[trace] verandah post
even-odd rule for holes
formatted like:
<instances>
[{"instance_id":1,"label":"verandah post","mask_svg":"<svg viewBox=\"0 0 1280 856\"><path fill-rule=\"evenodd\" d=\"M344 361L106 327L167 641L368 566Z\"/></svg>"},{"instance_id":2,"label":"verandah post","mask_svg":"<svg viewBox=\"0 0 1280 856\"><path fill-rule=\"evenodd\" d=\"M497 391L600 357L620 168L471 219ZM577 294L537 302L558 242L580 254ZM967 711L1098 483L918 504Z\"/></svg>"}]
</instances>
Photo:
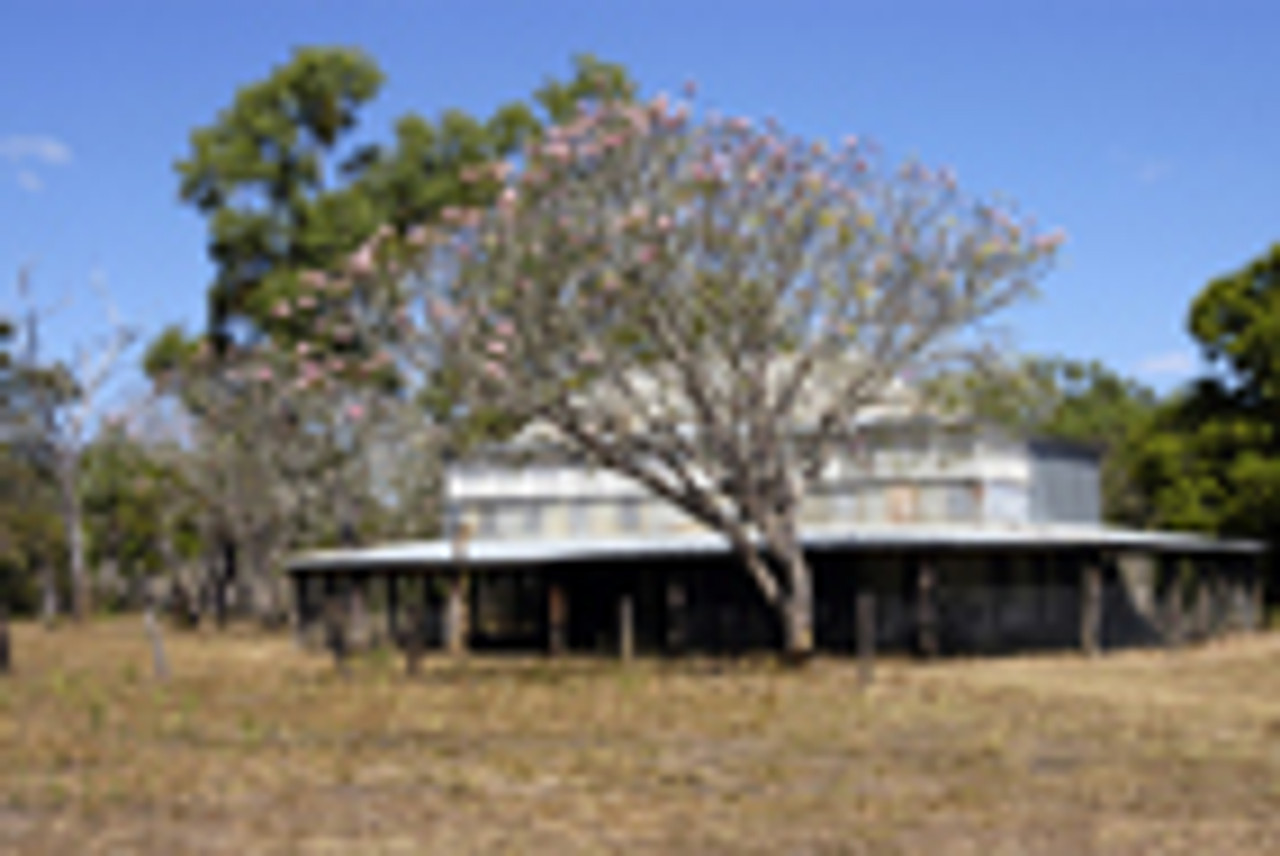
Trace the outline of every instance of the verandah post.
<instances>
[{"instance_id":1,"label":"verandah post","mask_svg":"<svg viewBox=\"0 0 1280 856\"><path fill-rule=\"evenodd\" d=\"M634 656L634 604L632 596L628 593L623 593L619 601L619 656L625 662L631 661Z\"/></svg>"},{"instance_id":2,"label":"verandah post","mask_svg":"<svg viewBox=\"0 0 1280 856\"><path fill-rule=\"evenodd\" d=\"M938 616L936 598L936 579L934 567L930 561L922 558L917 564L916 583L916 603L917 643L920 655L927 658L935 658L939 652L938 627Z\"/></svg>"},{"instance_id":3,"label":"verandah post","mask_svg":"<svg viewBox=\"0 0 1280 856\"><path fill-rule=\"evenodd\" d=\"M567 598L564 585L561 581L554 579L549 582L547 589L548 603L548 650L551 655L556 656L563 654L567 648L567 629L568 607Z\"/></svg>"},{"instance_id":4,"label":"verandah post","mask_svg":"<svg viewBox=\"0 0 1280 856\"><path fill-rule=\"evenodd\" d=\"M399 644L401 638L400 634L399 609L399 574L392 570L386 577L386 597L387 627L388 637L393 646Z\"/></svg>"},{"instance_id":5,"label":"verandah post","mask_svg":"<svg viewBox=\"0 0 1280 856\"><path fill-rule=\"evenodd\" d=\"M1100 636L1103 614L1103 584L1100 557L1091 555L1086 558L1082 571L1081 582L1080 641L1082 651L1089 656L1096 656L1100 650Z\"/></svg>"},{"instance_id":6,"label":"verandah post","mask_svg":"<svg viewBox=\"0 0 1280 856\"><path fill-rule=\"evenodd\" d=\"M858 669L858 680L860 688L865 689L871 685L873 678L874 661L876 652L876 636L875 593L865 580L858 580L856 600L856 626Z\"/></svg>"}]
</instances>

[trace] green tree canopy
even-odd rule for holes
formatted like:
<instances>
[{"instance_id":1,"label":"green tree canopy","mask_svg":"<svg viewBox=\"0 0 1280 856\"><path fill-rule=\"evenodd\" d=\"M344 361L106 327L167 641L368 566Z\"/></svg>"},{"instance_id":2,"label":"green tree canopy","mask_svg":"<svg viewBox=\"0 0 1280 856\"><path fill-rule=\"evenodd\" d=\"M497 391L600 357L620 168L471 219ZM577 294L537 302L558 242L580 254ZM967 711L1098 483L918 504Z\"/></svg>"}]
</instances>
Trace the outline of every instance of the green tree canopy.
<instances>
[{"instance_id":1,"label":"green tree canopy","mask_svg":"<svg viewBox=\"0 0 1280 856\"><path fill-rule=\"evenodd\" d=\"M1163 407L1155 435L1143 460L1142 479L1163 522L1221 533L1255 536L1276 542L1280 526L1280 247L1280 243L1238 270L1211 281L1193 301L1187 324L1212 369L1205 377Z\"/></svg>"},{"instance_id":2,"label":"green tree canopy","mask_svg":"<svg viewBox=\"0 0 1280 856\"><path fill-rule=\"evenodd\" d=\"M543 118L560 121L592 98L630 98L636 89L623 67L583 55L575 60L575 75L568 81L550 80L533 94L532 104L513 101L481 120L459 110L446 110L436 123L413 113L398 120L391 145L353 141L362 109L378 95L385 76L371 57L349 48L310 47L300 50L263 80L244 87L213 123L193 131L189 155L177 163L181 198L196 208L209 224L208 252L217 269L209 295L208 328L220 350L233 342L267 337L286 344L319 339L307 311L272 314L282 299L295 296L298 275L330 269L344 260L385 225L401 231L435 220L447 207L488 204L497 190L497 181L467 181L467 172L514 155L525 142L541 133Z\"/></svg>"}]
</instances>

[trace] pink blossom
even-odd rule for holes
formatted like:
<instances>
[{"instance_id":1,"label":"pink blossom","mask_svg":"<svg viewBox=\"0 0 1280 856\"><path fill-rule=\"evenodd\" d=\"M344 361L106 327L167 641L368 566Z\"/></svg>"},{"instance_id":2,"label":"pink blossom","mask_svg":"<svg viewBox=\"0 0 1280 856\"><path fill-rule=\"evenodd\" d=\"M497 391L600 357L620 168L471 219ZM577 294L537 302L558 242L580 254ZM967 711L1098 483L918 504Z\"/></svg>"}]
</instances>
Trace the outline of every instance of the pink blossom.
<instances>
[{"instance_id":1,"label":"pink blossom","mask_svg":"<svg viewBox=\"0 0 1280 856\"><path fill-rule=\"evenodd\" d=\"M306 342L298 342L295 347L295 353L299 356L305 356L310 353L311 349L310 344Z\"/></svg>"},{"instance_id":2,"label":"pink blossom","mask_svg":"<svg viewBox=\"0 0 1280 856\"><path fill-rule=\"evenodd\" d=\"M260 366L254 374L255 379L261 382L268 382L272 380L274 375L271 369L266 366Z\"/></svg>"},{"instance_id":3,"label":"pink blossom","mask_svg":"<svg viewBox=\"0 0 1280 856\"><path fill-rule=\"evenodd\" d=\"M660 232L668 232L672 227L672 220L667 214L661 214L657 219L655 225Z\"/></svg>"},{"instance_id":4,"label":"pink blossom","mask_svg":"<svg viewBox=\"0 0 1280 856\"><path fill-rule=\"evenodd\" d=\"M508 210L514 208L518 198L517 190L509 186L504 189L500 195L498 202L501 207Z\"/></svg>"},{"instance_id":5,"label":"pink blossom","mask_svg":"<svg viewBox=\"0 0 1280 856\"><path fill-rule=\"evenodd\" d=\"M507 346L505 342L500 340L491 340L486 344L486 349L491 355L498 356L506 355L507 350Z\"/></svg>"},{"instance_id":6,"label":"pink blossom","mask_svg":"<svg viewBox=\"0 0 1280 856\"><path fill-rule=\"evenodd\" d=\"M354 275L368 275L373 273L375 265L373 241L369 241L360 247L348 260L348 268Z\"/></svg>"},{"instance_id":7,"label":"pink blossom","mask_svg":"<svg viewBox=\"0 0 1280 856\"><path fill-rule=\"evenodd\" d=\"M353 422L362 420L365 414L363 406L357 403L347 405L346 412L347 417Z\"/></svg>"},{"instance_id":8,"label":"pink blossom","mask_svg":"<svg viewBox=\"0 0 1280 856\"><path fill-rule=\"evenodd\" d=\"M419 225L412 228L408 233L406 237L408 243L412 246L419 247L423 246L428 242L430 231L425 225Z\"/></svg>"},{"instance_id":9,"label":"pink blossom","mask_svg":"<svg viewBox=\"0 0 1280 856\"><path fill-rule=\"evenodd\" d=\"M511 339L515 334L515 326L511 320L507 319L503 319L495 325L495 333L499 336L505 339Z\"/></svg>"},{"instance_id":10,"label":"pink blossom","mask_svg":"<svg viewBox=\"0 0 1280 856\"><path fill-rule=\"evenodd\" d=\"M317 305L315 299L309 295L303 295L297 299L297 304L300 309L307 310L313 309Z\"/></svg>"},{"instance_id":11,"label":"pink blossom","mask_svg":"<svg viewBox=\"0 0 1280 856\"><path fill-rule=\"evenodd\" d=\"M312 270L304 271L300 276L300 280L303 285L316 290L323 290L327 283L327 277L323 272Z\"/></svg>"},{"instance_id":12,"label":"pink blossom","mask_svg":"<svg viewBox=\"0 0 1280 856\"><path fill-rule=\"evenodd\" d=\"M1046 251L1054 250L1064 243L1066 239L1066 233L1059 229L1040 236L1035 241L1035 246L1037 250Z\"/></svg>"},{"instance_id":13,"label":"pink blossom","mask_svg":"<svg viewBox=\"0 0 1280 856\"><path fill-rule=\"evenodd\" d=\"M650 244L644 244L638 251L638 259L643 264L648 264L654 261L657 256L656 248Z\"/></svg>"},{"instance_id":14,"label":"pink blossom","mask_svg":"<svg viewBox=\"0 0 1280 856\"><path fill-rule=\"evenodd\" d=\"M432 319L438 323L445 323L454 319L456 314L451 306L444 301L438 298L433 297L428 299L428 313Z\"/></svg>"},{"instance_id":15,"label":"pink blossom","mask_svg":"<svg viewBox=\"0 0 1280 856\"><path fill-rule=\"evenodd\" d=\"M629 123L634 130L642 134L647 133L651 126L651 122L649 114L641 106L636 106L628 109L626 116Z\"/></svg>"},{"instance_id":16,"label":"pink blossom","mask_svg":"<svg viewBox=\"0 0 1280 856\"><path fill-rule=\"evenodd\" d=\"M291 316L292 310L287 300L282 300L275 304L271 311L272 316L279 318L287 318Z\"/></svg>"},{"instance_id":17,"label":"pink blossom","mask_svg":"<svg viewBox=\"0 0 1280 856\"><path fill-rule=\"evenodd\" d=\"M566 144L557 140L553 140L542 147L542 154L549 159L556 161L568 161L570 154L570 149Z\"/></svg>"},{"instance_id":18,"label":"pink blossom","mask_svg":"<svg viewBox=\"0 0 1280 856\"><path fill-rule=\"evenodd\" d=\"M504 367L496 361L488 360L482 364L482 371L489 377L498 381L506 380L507 373Z\"/></svg>"},{"instance_id":19,"label":"pink blossom","mask_svg":"<svg viewBox=\"0 0 1280 856\"><path fill-rule=\"evenodd\" d=\"M602 356L599 350L592 344L588 344L582 350L580 356L581 362L587 365L598 365L602 360Z\"/></svg>"}]
</instances>

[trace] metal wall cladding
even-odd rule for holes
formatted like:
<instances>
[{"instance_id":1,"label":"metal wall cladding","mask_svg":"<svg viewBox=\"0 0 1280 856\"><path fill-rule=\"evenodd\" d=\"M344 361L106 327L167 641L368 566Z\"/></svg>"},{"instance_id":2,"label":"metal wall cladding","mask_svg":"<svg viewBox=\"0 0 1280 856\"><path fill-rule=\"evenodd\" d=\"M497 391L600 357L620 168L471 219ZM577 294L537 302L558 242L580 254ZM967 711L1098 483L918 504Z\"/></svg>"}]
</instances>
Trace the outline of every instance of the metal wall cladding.
<instances>
[{"instance_id":1,"label":"metal wall cladding","mask_svg":"<svg viewBox=\"0 0 1280 856\"><path fill-rule=\"evenodd\" d=\"M1100 472L1097 452L1079 446L1047 440L1037 440L1027 444L1031 460L1031 520L1040 523L1100 523L1102 517Z\"/></svg>"}]
</instances>

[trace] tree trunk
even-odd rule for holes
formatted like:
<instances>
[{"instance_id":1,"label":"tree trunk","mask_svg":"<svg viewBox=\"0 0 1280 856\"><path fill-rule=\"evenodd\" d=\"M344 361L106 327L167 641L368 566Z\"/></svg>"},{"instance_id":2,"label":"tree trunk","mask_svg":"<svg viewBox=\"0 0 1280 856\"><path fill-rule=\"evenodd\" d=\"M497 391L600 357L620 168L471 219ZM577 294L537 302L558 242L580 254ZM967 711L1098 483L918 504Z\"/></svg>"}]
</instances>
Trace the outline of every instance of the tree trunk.
<instances>
[{"instance_id":1,"label":"tree trunk","mask_svg":"<svg viewBox=\"0 0 1280 856\"><path fill-rule=\"evenodd\" d=\"M46 630L52 629L56 621L59 611L56 565L46 564L41 572L42 598L42 622Z\"/></svg>"},{"instance_id":2,"label":"tree trunk","mask_svg":"<svg viewBox=\"0 0 1280 856\"><path fill-rule=\"evenodd\" d=\"M89 588L86 568L83 523L81 505L73 484L68 490L66 501L66 531L70 555L73 615L77 621L84 621L92 610L92 594Z\"/></svg>"},{"instance_id":3,"label":"tree trunk","mask_svg":"<svg viewBox=\"0 0 1280 856\"><path fill-rule=\"evenodd\" d=\"M799 663L805 661L813 654L815 645L813 623L814 604L813 597L812 573L801 547L790 538L780 551L785 564L787 576L787 589L781 603L784 635L784 654L788 660Z\"/></svg>"},{"instance_id":4,"label":"tree trunk","mask_svg":"<svg viewBox=\"0 0 1280 856\"><path fill-rule=\"evenodd\" d=\"M235 542L225 537L222 541L222 562L214 582L214 606L216 622L219 629L224 629L226 625L228 616L228 590L237 577L237 554Z\"/></svg>"}]
</instances>

